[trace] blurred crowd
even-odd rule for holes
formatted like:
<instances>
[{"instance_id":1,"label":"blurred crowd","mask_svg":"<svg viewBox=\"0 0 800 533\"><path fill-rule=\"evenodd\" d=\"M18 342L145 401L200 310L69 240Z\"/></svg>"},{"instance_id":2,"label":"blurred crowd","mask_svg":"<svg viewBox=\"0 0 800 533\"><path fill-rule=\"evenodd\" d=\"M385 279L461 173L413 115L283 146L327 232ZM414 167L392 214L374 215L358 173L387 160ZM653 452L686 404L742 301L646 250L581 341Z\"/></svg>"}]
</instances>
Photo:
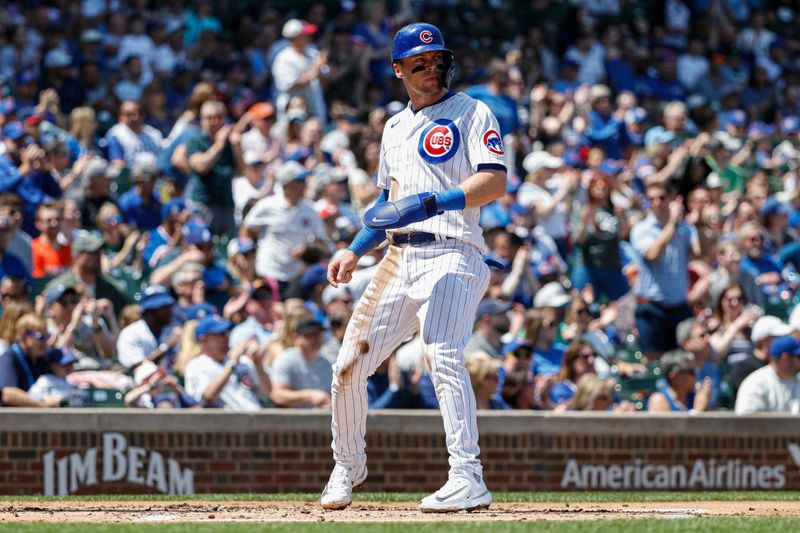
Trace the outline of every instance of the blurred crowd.
<instances>
[{"instance_id":1,"label":"blurred crowd","mask_svg":"<svg viewBox=\"0 0 800 533\"><path fill-rule=\"evenodd\" d=\"M336 289L326 282L326 262L349 244L361 226L361 214L376 199L381 134L388 119L406 107L402 85L392 74L388 50L396 29L422 19L441 27L458 65L452 87L485 102L498 118L506 150L507 193L480 211L488 255L498 266L476 316L458 317L476 324L464 354L480 409L800 412L800 311L797 305L800 255L800 40L797 4L786 0L559 0L450 2L442 0L279 2L180 0L8 1L0 6L0 406L45 406L121 404L142 408L203 408L326 407L330 402L331 368L351 315L385 251L380 247L361 258L352 282ZM400 347L369 380L370 408L433 408L437 402L418 337Z\"/></svg>"}]
</instances>

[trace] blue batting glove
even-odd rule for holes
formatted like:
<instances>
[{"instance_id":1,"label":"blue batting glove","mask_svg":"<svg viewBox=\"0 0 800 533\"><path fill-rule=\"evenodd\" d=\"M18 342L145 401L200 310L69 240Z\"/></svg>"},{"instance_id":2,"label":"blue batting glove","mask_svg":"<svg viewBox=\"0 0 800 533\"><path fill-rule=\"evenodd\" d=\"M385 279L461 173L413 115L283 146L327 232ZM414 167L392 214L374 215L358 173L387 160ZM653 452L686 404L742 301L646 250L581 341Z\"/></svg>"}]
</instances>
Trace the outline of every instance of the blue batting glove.
<instances>
[{"instance_id":1,"label":"blue batting glove","mask_svg":"<svg viewBox=\"0 0 800 533\"><path fill-rule=\"evenodd\" d=\"M388 229L401 228L413 223L423 221L441 213L436 196L428 191L420 194L411 195L394 202L385 202L375 205L364 214L364 223L367 227L375 229Z\"/></svg>"}]
</instances>

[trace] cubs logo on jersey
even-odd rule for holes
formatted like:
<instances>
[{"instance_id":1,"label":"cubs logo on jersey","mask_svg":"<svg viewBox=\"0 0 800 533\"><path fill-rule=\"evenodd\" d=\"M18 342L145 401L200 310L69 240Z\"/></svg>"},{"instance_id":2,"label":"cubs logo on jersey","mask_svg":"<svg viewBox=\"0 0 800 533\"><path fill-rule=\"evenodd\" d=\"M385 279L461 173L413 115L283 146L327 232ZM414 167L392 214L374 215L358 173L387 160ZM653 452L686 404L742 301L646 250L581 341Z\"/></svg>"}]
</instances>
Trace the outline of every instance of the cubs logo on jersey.
<instances>
[{"instance_id":1,"label":"cubs logo on jersey","mask_svg":"<svg viewBox=\"0 0 800 533\"><path fill-rule=\"evenodd\" d=\"M420 136L418 152L422 159L429 163L436 164L444 163L452 158L456 153L459 147L460 141L460 136L459 131L455 124L451 121L446 119L439 119L426 127Z\"/></svg>"},{"instance_id":2,"label":"cubs logo on jersey","mask_svg":"<svg viewBox=\"0 0 800 533\"><path fill-rule=\"evenodd\" d=\"M423 43L431 43L433 40L433 35L431 31L426 29L422 31L421 31L419 35L420 39Z\"/></svg>"},{"instance_id":3,"label":"cubs logo on jersey","mask_svg":"<svg viewBox=\"0 0 800 533\"><path fill-rule=\"evenodd\" d=\"M499 134L496 130L490 129L483 136L483 143L491 153L500 156L504 155L504 149L502 139Z\"/></svg>"}]
</instances>

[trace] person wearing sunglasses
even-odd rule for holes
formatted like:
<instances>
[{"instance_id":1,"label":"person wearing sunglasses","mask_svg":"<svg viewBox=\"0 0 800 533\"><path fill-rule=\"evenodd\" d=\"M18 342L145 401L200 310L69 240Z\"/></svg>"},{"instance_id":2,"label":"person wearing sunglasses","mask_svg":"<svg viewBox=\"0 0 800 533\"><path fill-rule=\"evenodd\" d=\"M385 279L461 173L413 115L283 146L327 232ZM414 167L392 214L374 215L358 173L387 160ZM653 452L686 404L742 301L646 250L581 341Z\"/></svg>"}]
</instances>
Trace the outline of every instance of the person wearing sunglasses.
<instances>
[{"instance_id":1,"label":"person wearing sunglasses","mask_svg":"<svg viewBox=\"0 0 800 533\"><path fill-rule=\"evenodd\" d=\"M702 384L698 384L694 358L692 354L680 349L665 352L659 361L662 372L666 379L666 385L661 387L648 398L647 410L651 412L697 412L707 410L712 391L712 385L711 378L707 377L703 380Z\"/></svg>"},{"instance_id":2,"label":"person wearing sunglasses","mask_svg":"<svg viewBox=\"0 0 800 533\"><path fill-rule=\"evenodd\" d=\"M634 291L637 300L636 323L640 335L639 344L648 359L657 359L663 352L677 348L675 330L679 322L690 317L692 313L687 301L689 288L688 265L691 255L698 256L701 251L696 229L683 220L684 208L682 198L674 196L664 184L652 183L645 188L650 210L648 216L631 229L630 242L638 254L639 275Z\"/></svg>"},{"instance_id":3,"label":"person wearing sunglasses","mask_svg":"<svg viewBox=\"0 0 800 533\"><path fill-rule=\"evenodd\" d=\"M39 400L32 398L27 392L34 384L39 377L47 373L49 368L45 355L48 349L48 338L45 319L34 313L28 313L19 318L15 326L15 336L17 340L12 343L9 349L0 356L0 405L11 407L59 407L61 398L49 397Z\"/></svg>"},{"instance_id":4,"label":"person wearing sunglasses","mask_svg":"<svg viewBox=\"0 0 800 533\"><path fill-rule=\"evenodd\" d=\"M596 358L595 350L588 342L581 340L575 340L569 344L563 356L561 368L557 376L558 381L551 388L547 399L549 404L555 409L566 408L573 398L577 389L577 382L583 375L596 373L594 365Z\"/></svg>"},{"instance_id":5,"label":"person wearing sunglasses","mask_svg":"<svg viewBox=\"0 0 800 533\"><path fill-rule=\"evenodd\" d=\"M737 234L743 254L740 268L745 277L754 279L757 290L751 296L752 302L763 307L771 295L780 295L785 291L790 288L782 273L783 266L780 260L766 249L764 238L764 232L762 226L756 222L749 222L742 225Z\"/></svg>"}]
</instances>

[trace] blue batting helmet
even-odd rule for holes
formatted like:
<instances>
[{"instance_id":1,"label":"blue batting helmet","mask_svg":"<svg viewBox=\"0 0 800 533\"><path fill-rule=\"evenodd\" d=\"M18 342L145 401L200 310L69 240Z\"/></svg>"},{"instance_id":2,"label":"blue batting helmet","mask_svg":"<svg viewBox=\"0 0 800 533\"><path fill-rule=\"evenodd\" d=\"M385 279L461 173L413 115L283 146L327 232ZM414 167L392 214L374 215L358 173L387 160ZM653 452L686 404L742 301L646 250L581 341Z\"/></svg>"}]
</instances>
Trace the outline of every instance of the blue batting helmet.
<instances>
[{"instance_id":1,"label":"blue batting helmet","mask_svg":"<svg viewBox=\"0 0 800 533\"><path fill-rule=\"evenodd\" d=\"M412 23L401 28L395 36L392 46L392 61L394 62L400 59L433 51L440 51L445 52L445 61L443 77L443 83L446 88L452 79L455 67L454 54L445 45L441 31L434 25L426 23Z\"/></svg>"}]
</instances>

